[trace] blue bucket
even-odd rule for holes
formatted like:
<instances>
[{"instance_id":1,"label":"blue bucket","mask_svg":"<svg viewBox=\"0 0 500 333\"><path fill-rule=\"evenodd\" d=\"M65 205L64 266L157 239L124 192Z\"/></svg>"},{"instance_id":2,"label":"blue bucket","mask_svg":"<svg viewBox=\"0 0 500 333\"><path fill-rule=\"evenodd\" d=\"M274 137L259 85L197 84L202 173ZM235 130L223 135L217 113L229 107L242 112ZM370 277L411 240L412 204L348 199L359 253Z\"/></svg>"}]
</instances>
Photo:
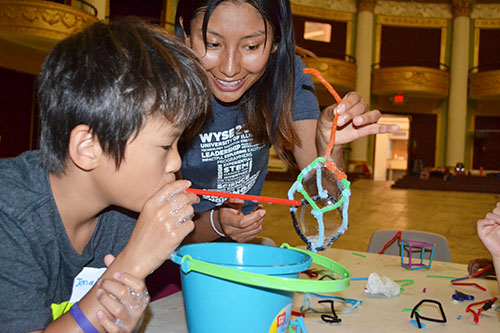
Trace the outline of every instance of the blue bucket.
<instances>
[{"instance_id":1,"label":"blue bucket","mask_svg":"<svg viewBox=\"0 0 500 333\"><path fill-rule=\"evenodd\" d=\"M181 266L185 311L188 328L190 333L213 332L221 333L228 332L248 333L263 332L286 332L291 313L295 292L335 292L345 289L349 286L350 274L344 267L325 257L303 250L282 248L251 244L231 243L215 243L190 244L183 246L172 256L172 260ZM340 273L343 279L332 281L302 280L298 279L300 272L309 269L314 262Z\"/></svg>"}]
</instances>

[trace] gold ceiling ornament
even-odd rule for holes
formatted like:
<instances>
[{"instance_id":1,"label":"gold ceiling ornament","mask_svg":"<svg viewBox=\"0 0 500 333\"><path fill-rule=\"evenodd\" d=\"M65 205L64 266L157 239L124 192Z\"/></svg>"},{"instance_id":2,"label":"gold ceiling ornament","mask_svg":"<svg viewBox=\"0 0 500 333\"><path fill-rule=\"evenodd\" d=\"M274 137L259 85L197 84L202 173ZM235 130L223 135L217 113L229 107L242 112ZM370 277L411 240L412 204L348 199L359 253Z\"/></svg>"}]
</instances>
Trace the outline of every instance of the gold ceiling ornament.
<instances>
[{"instance_id":1,"label":"gold ceiling ornament","mask_svg":"<svg viewBox=\"0 0 500 333\"><path fill-rule=\"evenodd\" d=\"M470 17L471 11L472 13L473 5L475 4L475 0L452 0L453 10L453 16L456 17L463 16Z\"/></svg>"},{"instance_id":2,"label":"gold ceiling ornament","mask_svg":"<svg viewBox=\"0 0 500 333\"><path fill-rule=\"evenodd\" d=\"M373 12L375 7L377 3L377 0L358 0L358 12L367 11Z\"/></svg>"},{"instance_id":3,"label":"gold ceiling ornament","mask_svg":"<svg viewBox=\"0 0 500 333\"><path fill-rule=\"evenodd\" d=\"M380 24L390 26L414 27L437 28L445 28L448 24L448 20L444 18L422 17L413 17L399 16L395 16L377 15L377 24Z\"/></svg>"},{"instance_id":4,"label":"gold ceiling ornament","mask_svg":"<svg viewBox=\"0 0 500 333\"><path fill-rule=\"evenodd\" d=\"M10 34L14 35L18 34L22 35L27 34L60 40L98 21L97 18L83 11L73 7L52 2L47 1L25 0L0 0L0 34Z\"/></svg>"},{"instance_id":5,"label":"gold ceiling ornament","mask_svg":"<svg viewBox=\"0 0 500 333\"><path fill-rule=\"evenodd\" d=\"M303 16L309 18L316 18L325 20L329 20L347 22L353 20L353 13L345 11L341 11L318 7L311 7L295 4L291 5L293 15Z\"/></svg>"}]
</instances>

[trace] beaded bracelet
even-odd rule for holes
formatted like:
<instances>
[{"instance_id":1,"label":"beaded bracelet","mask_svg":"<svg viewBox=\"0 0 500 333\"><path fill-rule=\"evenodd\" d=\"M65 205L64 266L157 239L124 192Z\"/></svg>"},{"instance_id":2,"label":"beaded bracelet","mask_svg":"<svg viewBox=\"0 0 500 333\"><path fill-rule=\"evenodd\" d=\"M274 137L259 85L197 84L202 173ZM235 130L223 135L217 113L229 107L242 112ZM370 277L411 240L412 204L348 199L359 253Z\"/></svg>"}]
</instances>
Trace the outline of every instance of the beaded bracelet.
<instances>
[{"instance_id":1,"label":"beaded bracelet","mask_svg":"<svg viewBox=\"0 0 500 333\"><path fill-rule=\"evenodd\" d=\"M215 228L213 217L214 209L212 209L210 213L210 219L211 225L213 229L219 236L224 237L228 237L225 234L217 230L216 226Z\"/></svg>"},{"instance_id":2,"label":"beaded bracelet","mask_svg":"<svg viewBox=\"0 0 500 333\"><path fill-rule=\"evenodd\" d=\"M83 331L85 333L99 333L99 332L92 324L81 310L77 301L70 309L70 313L76 322Z\"/></svg>"}]
</instances>

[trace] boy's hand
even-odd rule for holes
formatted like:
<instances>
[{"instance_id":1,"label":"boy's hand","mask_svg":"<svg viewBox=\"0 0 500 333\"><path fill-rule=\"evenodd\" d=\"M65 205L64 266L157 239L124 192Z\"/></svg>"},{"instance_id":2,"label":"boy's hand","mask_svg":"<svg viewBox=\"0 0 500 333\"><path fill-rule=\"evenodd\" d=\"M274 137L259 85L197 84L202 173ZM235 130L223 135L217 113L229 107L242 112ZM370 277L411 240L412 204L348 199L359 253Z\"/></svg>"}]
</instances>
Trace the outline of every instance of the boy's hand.
<instances>
[{"instance_id":1,"label":"boy's hand","mask_svg":"<svg viewBox=\"0 0 500 333\"><path fill-rule=\"evenodd\" d=\"M500 259L500 203L499 201L493 211L487 214L485 218L477 221L477 228L478 234L481 240L491 254L493 258Z\"/></svg>"},{"instance_id":2,"label":"boy's hand","mask_svg":"<svg viewBox=\"0 0 500 333\"><path fill-rule=\"evenodd\" d=\"M480 259L475 259L470 261L468 265L468 273L471 277L473 275L483 268L491 264L492 264L492 260L485 258L478 258ZM494 275L495 275L495 271L493 267L491 267L491 268L479 276Z\"/></svg>"},{"instance_id":3,"label":"boy's hand","mask_svg":"<svg viewBox=\"0 0 500 333\"><path fill-rule=\"evenodd\" d=\"M220 230L233 240L240 242L246 242L255 238L262 231L264 219L266 212L260 204L254 211L247 215L245 215L241 212L241 208L244 202L243 200L237 199L229 199L218 209L219 213L219 219L222 230Z\"/></svg>"},{"instance_id":4,"label":"boy's hand","mask_svg":"<svg viewBox=\"0 0 500 333\"><path fill-rule=\"evenodd\" d=\"M134 268L134 274L140 277L145 277L161 265L179 245L184 238L193 230L194 226L192 219L194 212L192 204L200 202L198 196L193 193L184 192L191 184L188 180L178 180L164 186L146 202L133 231L126 249L127 254L133 258Z\"/></svg>"},{"instance_id":5,"label":"boy's hand","mask_svg":"<svg viewBox=\"0 0 500 333\"><path fill-rule=\"evenodd\" d=\"M108 332L131 332L137 325L143 314L146 307L150 299L144 281L129 274L117 272L113 274L113 279L98 280L98 288L96 295L100 303L109 312L98 311L97 316L101 325Z\"/></svg>"}]
</instances>

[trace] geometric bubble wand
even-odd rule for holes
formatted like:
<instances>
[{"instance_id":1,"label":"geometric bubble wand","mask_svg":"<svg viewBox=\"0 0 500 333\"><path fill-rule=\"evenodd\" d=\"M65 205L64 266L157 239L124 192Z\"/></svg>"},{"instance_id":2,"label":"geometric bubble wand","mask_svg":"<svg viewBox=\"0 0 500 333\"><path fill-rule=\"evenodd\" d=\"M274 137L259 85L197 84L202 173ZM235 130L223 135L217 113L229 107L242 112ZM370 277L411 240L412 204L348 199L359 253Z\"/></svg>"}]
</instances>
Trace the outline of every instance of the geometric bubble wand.
<instances>
[{"instance_id":1,"label":"geometric bubble wand","mask_svg":"<svg viewBox=\"0 0 500 333\"><path fill-rule=\"evenodd\" d=\"M328 145L323 156L317 158L310 164L302 170L288 192L289 199L293 200L297 194L303 195L301 207L291 207L290 211L296 232L307 245L308 249L313 252L325 250L348 229L348 210L350 193L350 184L345 173L341 171L331 159L331 153L335 144L335 137L339 114L335 112ZM342 102L341 98L333 88L321 75L318 71L312 68L305 68L303 72L315 75L332 95L338 104Z\"/></svg>"}]
</instances>

